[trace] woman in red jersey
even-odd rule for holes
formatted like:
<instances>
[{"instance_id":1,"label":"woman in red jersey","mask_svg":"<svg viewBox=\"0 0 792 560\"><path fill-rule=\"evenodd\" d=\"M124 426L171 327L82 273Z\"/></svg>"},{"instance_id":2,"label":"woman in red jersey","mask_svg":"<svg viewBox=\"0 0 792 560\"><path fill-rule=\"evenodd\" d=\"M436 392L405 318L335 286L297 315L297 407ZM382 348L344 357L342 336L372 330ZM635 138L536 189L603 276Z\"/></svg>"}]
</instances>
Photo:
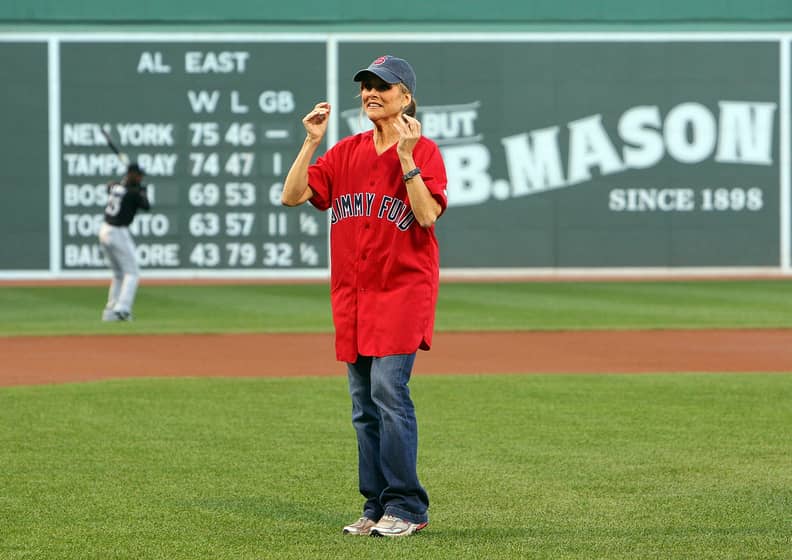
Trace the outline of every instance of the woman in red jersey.
<instances>
[{"instance_id":1,"label":"woman in red jersey","mask_svg":"<svg viewBox=\"0 0 792 560\"><path fill-rule=\"evenodd\" d=\"M388 55L380 57L353 76L360 84L361 107L375 128L340 140L312 165L312 159L325 134L331 109L327 102L318 103L302 120L307 136L285 180L282 196L283 205L296 206L308 201L316 208L331 212L331 300L336 336L336 356L347 364L354 425L358 443L359 489L365 500L361 518L344 528L344 533L354 535L409 536L427 526L429 499L417 476L417 422L408 386L417 350L431 347L439 278L439 252L433 224L447 207L446 172L437 144L421 135L421 124L415 117L416 76L408 61Z\"/></svg>"}]
</instances>

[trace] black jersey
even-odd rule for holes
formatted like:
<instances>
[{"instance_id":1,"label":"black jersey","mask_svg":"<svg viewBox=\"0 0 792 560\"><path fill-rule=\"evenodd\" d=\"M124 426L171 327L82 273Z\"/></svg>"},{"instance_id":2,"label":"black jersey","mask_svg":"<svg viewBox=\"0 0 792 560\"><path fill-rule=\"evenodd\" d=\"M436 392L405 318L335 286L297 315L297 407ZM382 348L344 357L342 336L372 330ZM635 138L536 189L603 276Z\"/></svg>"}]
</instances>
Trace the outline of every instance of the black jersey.
<instances>
[{"instance_id":1,"label":"black jersey","mask_svg":"<svg viewBox=\"0 0 792 560\"><path fill-rule=\"evenodd\" d=\"M108 185L108 201L104 213L104 218L107 223L116 226L127 226L132 223L138 209L148 210L150 206L146 193L146 189L142 185L136 184L125 185L118 183L112 183Z\"/></svg>"}]
</instances>

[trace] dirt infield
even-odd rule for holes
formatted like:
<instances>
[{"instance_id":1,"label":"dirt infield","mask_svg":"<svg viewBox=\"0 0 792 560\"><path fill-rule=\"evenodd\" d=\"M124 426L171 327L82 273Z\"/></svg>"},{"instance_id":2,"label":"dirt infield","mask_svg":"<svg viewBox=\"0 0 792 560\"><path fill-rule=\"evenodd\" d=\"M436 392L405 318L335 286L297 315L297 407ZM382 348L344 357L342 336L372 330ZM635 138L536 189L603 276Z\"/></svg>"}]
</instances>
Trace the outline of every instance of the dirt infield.
<instances>
[{"instance_id":1,"label":"dirt infield","mask_svg":"<svg viewBox=\"0 0 792 560\"><path fill-rule=\"evenodd\" d=\"M432 351L418 353L415 374L565 373L732 372L792 372L792 329L723 330L608 331L437 333ZM229 376L236 377L345 375L345 365L334 360L332 334L240 334L236 335L172 335L29 337L0 338L0 386L43 384L130 377L193 376Z\"/></svg>"}]
</instances>

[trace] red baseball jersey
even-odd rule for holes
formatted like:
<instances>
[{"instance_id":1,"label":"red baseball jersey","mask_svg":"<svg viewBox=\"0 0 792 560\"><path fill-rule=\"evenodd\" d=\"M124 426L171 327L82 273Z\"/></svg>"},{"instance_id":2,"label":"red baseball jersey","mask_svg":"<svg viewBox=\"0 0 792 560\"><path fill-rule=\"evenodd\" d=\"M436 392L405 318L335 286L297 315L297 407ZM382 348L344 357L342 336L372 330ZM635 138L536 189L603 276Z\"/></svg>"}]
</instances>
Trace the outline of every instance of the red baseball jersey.
<instances>
[{"instance_id":1,"label":"red baseball jersey","mask_svg":"<svg viewBox=\"0 0 792 560\"><path fill-rule=\"evenodd\" d=\"M431 347L439 280L439 250L433 227L423 228L417 223L410 207L408 195L395 145L378 156L373 141L373 130L344 138L309 167L309 184L314 193L310 201L317 209L331 211L331 302L336 335L336 354L339 361L354 362L359 355L379 357L389 355L410 353ZM437 144L422 136L413 150L413 158L427 187L444 211L447 205L447 180L444 164Z\"/></svg>"}]
</instances>

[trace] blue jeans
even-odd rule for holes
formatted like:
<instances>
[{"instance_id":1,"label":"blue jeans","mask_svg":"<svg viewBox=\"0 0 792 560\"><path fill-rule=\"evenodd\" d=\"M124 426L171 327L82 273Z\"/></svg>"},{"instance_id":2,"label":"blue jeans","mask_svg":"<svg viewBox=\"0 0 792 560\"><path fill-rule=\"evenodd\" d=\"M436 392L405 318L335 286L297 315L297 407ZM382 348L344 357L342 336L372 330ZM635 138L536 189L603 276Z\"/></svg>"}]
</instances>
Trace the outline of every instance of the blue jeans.
<instances>
[{"instance_id":1,"label":"blue jeans","mask_svg":"<svg viewBox=\"0 0 792 560\"><path fill-rule=\"evenodd\" d=\"M359 489L366 500L363 510L363 516L376 520L386 513L415 523L428 522L428 495L420 483L417 474L417 423L408 385L415 357L414 353L379 357L359 356L357 362L348 364L349 389L352 400L352 422L357 434L358 449Z\"/></svg>"}]
</instances>

